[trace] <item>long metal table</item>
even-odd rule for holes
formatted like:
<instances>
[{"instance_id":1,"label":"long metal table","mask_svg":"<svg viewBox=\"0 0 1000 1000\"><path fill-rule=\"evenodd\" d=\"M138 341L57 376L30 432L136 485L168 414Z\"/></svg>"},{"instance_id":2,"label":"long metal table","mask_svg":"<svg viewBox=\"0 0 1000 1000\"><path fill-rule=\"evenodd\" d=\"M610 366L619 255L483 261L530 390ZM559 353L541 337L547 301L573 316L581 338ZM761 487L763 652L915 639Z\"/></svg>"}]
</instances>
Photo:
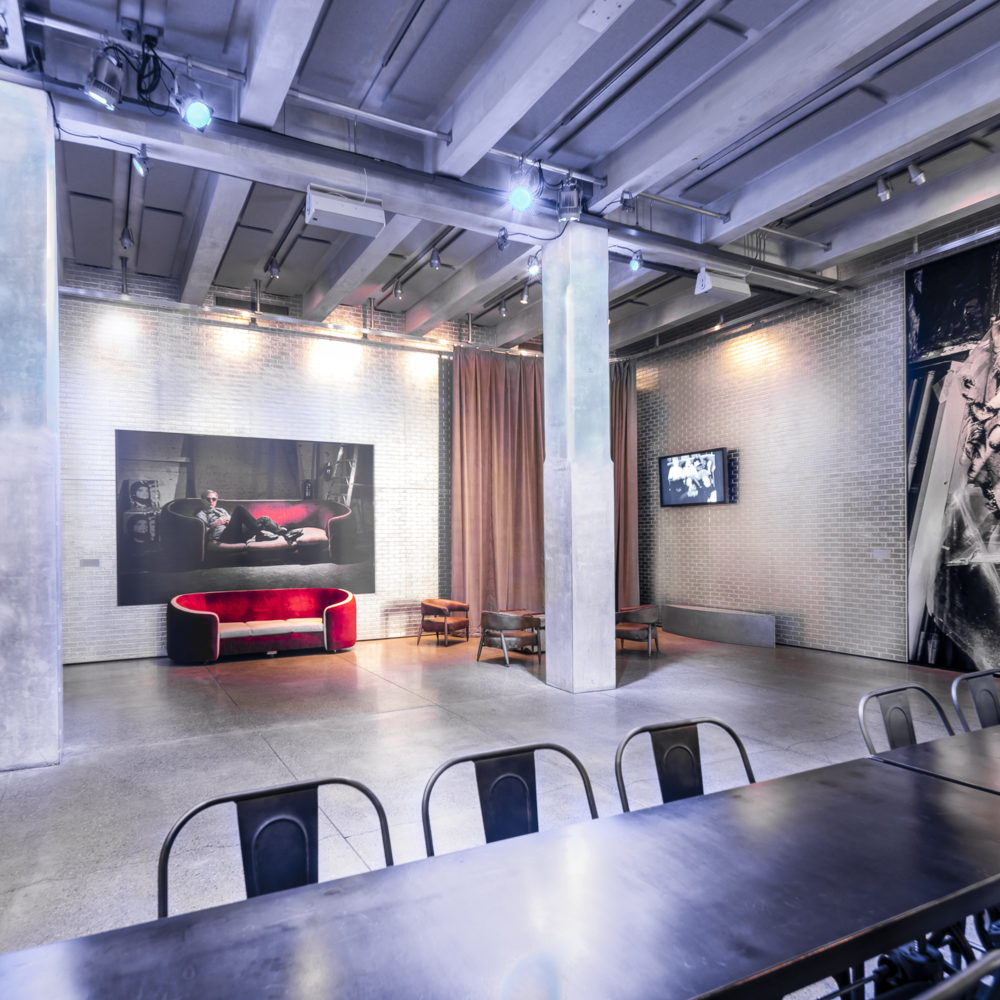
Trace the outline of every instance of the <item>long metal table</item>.
<instances>
[{"instance_id":1,"label":"long metal table","mask_svg":"<svg viewBox=\"0 0 1000 1000\"><path fill-rule=\"evenodd\" d=\"M968 786L1000 794L1000 726L962 733L875 754L873 759Z\"/></svg>"},{"instance_id":2,"label":"long metal table","mask_svg":"<svg viewBox=\"0 0 1000 1000\"><path fill-rule=\"evenodd\" d=\"M431 998L609 1000L778 996L1000 900L1000 795L864 759L622 815L617 815L362 875L0 956L0 997L54 1000L134 998Z\"/></svg>"}]
</instances>

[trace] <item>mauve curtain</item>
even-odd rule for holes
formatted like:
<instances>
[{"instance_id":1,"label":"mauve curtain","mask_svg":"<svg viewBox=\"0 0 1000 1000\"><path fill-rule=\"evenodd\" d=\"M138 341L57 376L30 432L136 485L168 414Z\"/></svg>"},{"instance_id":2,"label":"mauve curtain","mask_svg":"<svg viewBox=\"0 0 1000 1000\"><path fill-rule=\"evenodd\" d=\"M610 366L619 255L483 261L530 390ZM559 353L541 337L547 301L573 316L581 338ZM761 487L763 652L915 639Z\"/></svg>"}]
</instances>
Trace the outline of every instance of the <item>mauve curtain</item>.
<instances>
[{"instance_id":1,"label":"mauve curtain","mask_svg":"<svg viewBox=\"0 0 1000 1000\"><path fill-rule=\"evenodd\" d=\"M639 605L640 600L639 585L638 539L637 406L635 367L633 361L620 361L612 364L610 370L611 454L614 465L616 599L619 608Z\"/></svg>"},{"instance_id":2,"label":"mauve curtain","mask_svg":"<svg viewBox=\"0 0 1000 1000\"><path fill-rule=\"evenodd\" d=\"M452 474L452 597L469 601L471 625L477 628L482 610L513 609L544 610L543 460L544 456L543 395L544 382L542 360L457 347L454 352Z\"/></svg>"}]
</instances>

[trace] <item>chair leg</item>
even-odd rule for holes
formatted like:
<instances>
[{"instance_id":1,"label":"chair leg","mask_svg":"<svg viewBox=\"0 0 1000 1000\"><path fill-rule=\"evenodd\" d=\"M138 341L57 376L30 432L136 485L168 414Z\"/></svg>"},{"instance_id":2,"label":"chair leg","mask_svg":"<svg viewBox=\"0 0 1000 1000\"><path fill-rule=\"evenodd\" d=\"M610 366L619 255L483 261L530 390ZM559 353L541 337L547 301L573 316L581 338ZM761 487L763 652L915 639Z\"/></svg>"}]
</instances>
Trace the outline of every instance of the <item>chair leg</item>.
<instances>
[{"instance_id":1,"label":"chair leg","mask_svg":"<svg viewBox=\"0 0 1000 1000\"><path fill-rule=\"evenodd\" d=\"M658 627L655 623L651 626L651 630L656 650L659 654Z\"/></svg>"},{"instance_id":2,"label":"chair leg","mask_svg":"<svg viewBox=\"0 0 1000 1000\"><path fill-rule=\"evenodd\" d=\"M652 627L647 625L647 657L651 657L652 647Z\"/></svg>"},{"instance_id":3,"label":"chair leg","mask_svg":"<svg viewBox=\"0 0 1000 1000\"><path fill-rule=\"evenodd\" d=\"M417 643L419 646L420 642L423 631L423 619L421 619L420 625L418 629Z\"/></svg>"},{"instance_id":4,"label":"chair leg","mask_svg":"<svg viewBox=\"0 0 1000 1000\"><path fill-rule=\"evenodd\" d=\"M476 660L479 661L480 657L481 651L483 647L485 636L485 632L481 632L481 636L476 656Z\"/></svg>"},{"instance_id":5,"label":"chair leg","mask_svg":"<svg viewBox=\"0 0 1000 1000\"><path fill-rule=\"evenodd\" d=\"M509 659L504 635L501 631L500 635L501 643L505 661L505 665L509 668Z\"/></svg>"}]
</instances>

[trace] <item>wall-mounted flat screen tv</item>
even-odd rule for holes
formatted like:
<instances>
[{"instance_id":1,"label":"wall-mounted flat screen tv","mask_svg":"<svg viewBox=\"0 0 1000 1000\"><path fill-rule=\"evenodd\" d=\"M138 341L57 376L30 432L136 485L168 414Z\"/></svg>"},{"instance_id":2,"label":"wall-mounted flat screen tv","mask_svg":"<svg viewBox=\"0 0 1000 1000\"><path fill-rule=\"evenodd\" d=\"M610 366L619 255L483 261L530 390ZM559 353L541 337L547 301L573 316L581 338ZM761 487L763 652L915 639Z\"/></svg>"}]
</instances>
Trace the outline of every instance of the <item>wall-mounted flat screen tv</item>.
<instances>
[{"instance_id":1,"label":"wall-mounted flat screen tv","mask_svg":"<svg viewBox=\"0 0 1000 1000\"><path fill-rule=\"evenodd\" d=\"M701 451L660 457L660 492L661 506L675 506L705 504L719 504L729 502L727 455L726 448L718 448Z\"/></svg>"}]
</instances>

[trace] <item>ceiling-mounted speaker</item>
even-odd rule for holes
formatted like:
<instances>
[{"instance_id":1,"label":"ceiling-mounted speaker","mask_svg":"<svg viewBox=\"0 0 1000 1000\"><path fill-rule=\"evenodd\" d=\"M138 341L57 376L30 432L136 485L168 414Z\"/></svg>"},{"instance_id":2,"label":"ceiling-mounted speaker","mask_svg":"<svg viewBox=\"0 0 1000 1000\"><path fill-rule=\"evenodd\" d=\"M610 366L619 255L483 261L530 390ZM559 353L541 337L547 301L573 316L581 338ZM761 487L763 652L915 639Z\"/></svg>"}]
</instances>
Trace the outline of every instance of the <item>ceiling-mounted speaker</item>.
<instances>
[{"instance_id":1,"label":"ceiling-mounted speaker","mask_svg":"<svg viewBox=\"0 0 1000 1000\"><path fill-rule=\"evenodd\" d=\"M359 201L309 185L306 190L305 223L371 237L377 235L384 227L386 222L384 211L377 205Z\"/></svg>"}]
</instances>

